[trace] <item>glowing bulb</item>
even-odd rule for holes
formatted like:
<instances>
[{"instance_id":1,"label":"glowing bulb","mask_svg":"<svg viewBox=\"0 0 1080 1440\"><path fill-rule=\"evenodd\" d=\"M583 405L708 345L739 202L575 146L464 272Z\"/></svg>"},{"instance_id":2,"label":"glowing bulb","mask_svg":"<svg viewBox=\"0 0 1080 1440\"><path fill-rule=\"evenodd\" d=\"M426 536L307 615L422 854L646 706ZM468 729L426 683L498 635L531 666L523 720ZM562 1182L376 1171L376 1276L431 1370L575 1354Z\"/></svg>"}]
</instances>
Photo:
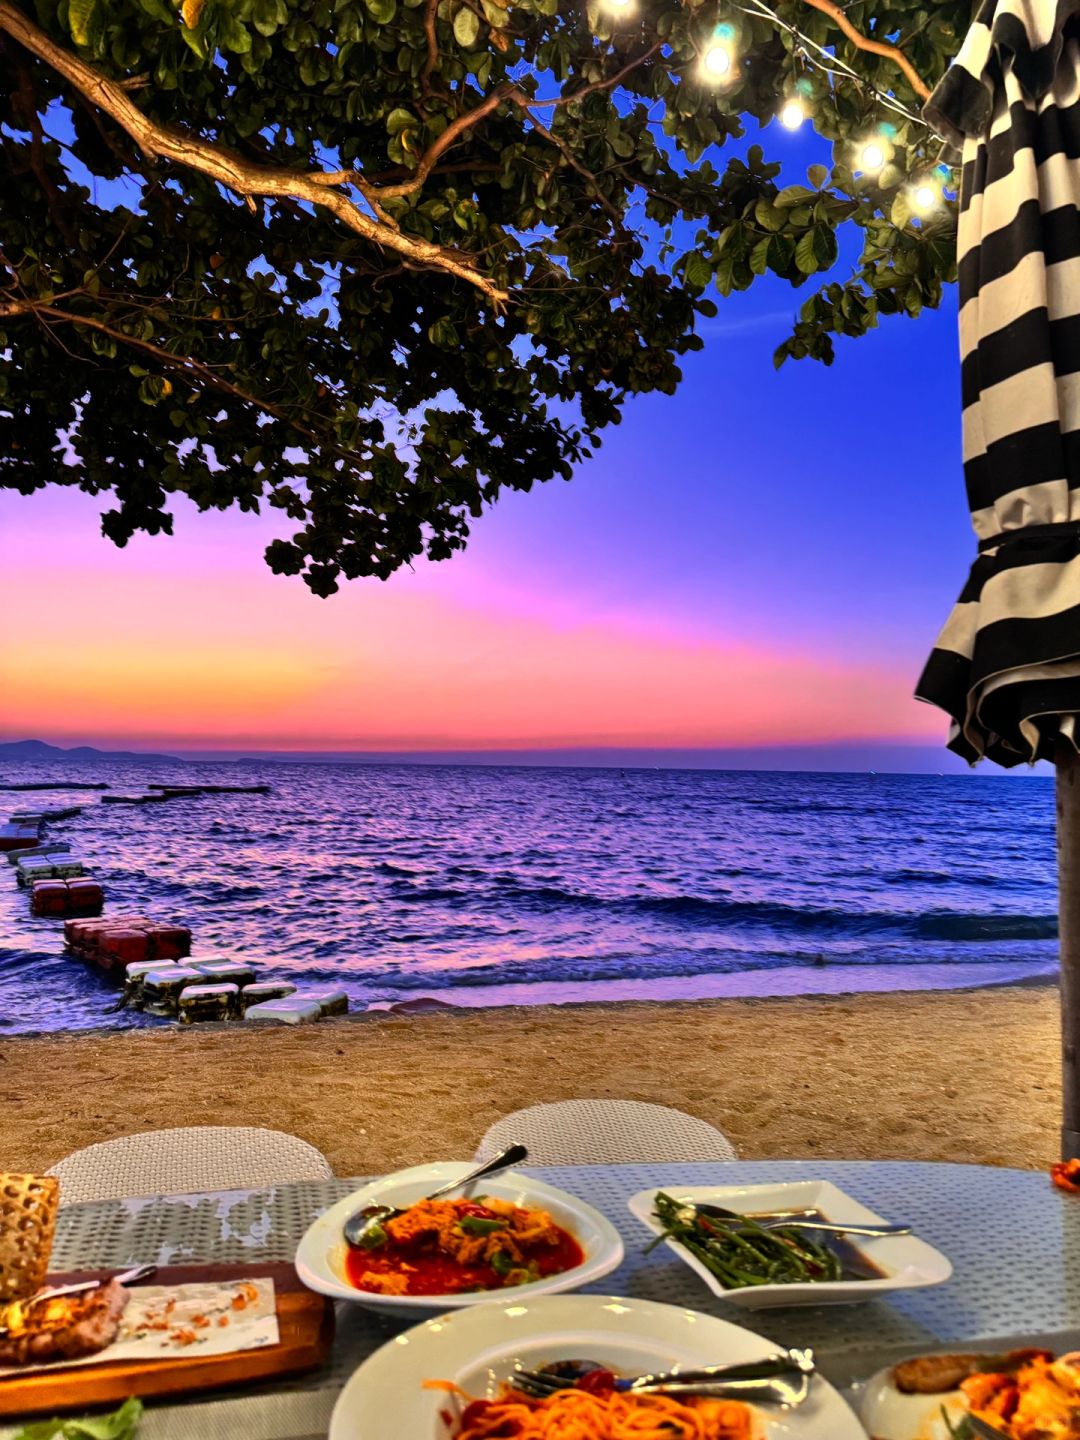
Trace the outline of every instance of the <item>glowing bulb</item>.
<instances>
[{"instance_id":1,"label":"glowing bulb","mask_svg":"<svg viewBox=\"0 0 1080 1440\"><path fill-rule=\"evenodd\" d=\"M791 99L786 102L781 111L779 117L782 124L791 131L799 129L806 118L806 112L801 99Z\"/></svg>"},{"instance_id":2,"label":"glowing bulb","mask_svg":"<svg viewBox=\"0 0 1080 1440\"><path fill-rule=\"evenodd\" d=\"M604 5L607 10L617 13L624 13L630 10L633 4L633 0L604 0Z\"/></svg>"},{"instance_id":3,"label":"glowing bulb","mask_svg":"<svg viewBox=\"0 0 1080 1440\"><path fill-rule=\"evenodd\" d=\"M883 146L875 141L871 141L863 147L860 157L860 167L864 172L871 173L881 170L886 162L886 155Z\"/></svg>"},{"instance_id":4,"label":"glowing bulb","mask_svg":"<svg viewBox=\"0 0 1080 1440\"><path fill-rule=\"evenodd\" d=\"M710 76L716 78L723 78L730 73L733 61L731 52L727 45L719 43L712 43L705 53L702 62L705 72Z\"/></svg>"},{"instance_id":5,"label":"glowing bulb","mask_svg":"<svg viewBox=\"0 0 1080 1440\"><path fill-rule=\"evenodd\" d=\"M917 185L912 192L911 199L913 209L920 214L926 214L932 211L938 204L940 197L937 187L927 181Z\"/></svg>"}]
</instances>

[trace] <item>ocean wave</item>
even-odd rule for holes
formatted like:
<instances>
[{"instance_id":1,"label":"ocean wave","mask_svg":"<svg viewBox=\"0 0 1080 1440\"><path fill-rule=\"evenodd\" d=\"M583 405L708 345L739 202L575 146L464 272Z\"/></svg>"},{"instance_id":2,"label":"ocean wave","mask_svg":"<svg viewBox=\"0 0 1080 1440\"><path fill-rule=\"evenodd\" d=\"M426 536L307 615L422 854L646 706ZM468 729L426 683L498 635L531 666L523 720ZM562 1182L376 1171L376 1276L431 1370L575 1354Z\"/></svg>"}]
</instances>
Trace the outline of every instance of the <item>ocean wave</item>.
<instances>
[{"instance_id":1,"label":"ocean wave","mask_svg":"<svg viewBox=\"0 0 1080 1440\"><path fill-rule=\"evenodd\" d=\"M558 887L503 884L499 892L506 898L538 906L551 905L665 916L695 925L763 927L790 932L816 931L831 935L908 935L924 939L977 940L991 938L998 940L1056 939L1058 922L1055 916L989 912L967 913L944 910L926 911L908 915L895 911L860 911L787 905L765 901L746 901L690 895L624 896L609 897L587 892L569 891ZM461 892L447 891L444 898L471 898Z\"/></svg>"}]
</instances>

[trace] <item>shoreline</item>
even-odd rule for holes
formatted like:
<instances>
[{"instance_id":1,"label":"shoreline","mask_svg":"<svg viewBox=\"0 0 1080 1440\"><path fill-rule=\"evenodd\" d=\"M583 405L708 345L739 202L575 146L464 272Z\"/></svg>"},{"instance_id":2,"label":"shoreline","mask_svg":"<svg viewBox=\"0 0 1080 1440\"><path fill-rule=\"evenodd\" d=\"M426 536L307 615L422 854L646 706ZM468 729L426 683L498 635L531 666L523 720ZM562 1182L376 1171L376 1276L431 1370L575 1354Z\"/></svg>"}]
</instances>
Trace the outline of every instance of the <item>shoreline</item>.
<instances>
[{"instance_id":1,"label":"shoreline","mask_svg":"<svg viewBox=\"0 0 1080 1440\"><path fill-rule=\"evenodd\" d=\"M73 1149L115 1136L183 1124L259 1125L296 1133L322 1149L339 1175L372 1174L434 1158L466 1158L495 1118L525 1105L581 1096L639 1099L672 1105L716 1124L746 1158L931 1159L1042 1168L1057 1158L1060 1093L1059 1009L1054 978L1047 976L980 989L769 998L670 1001L638 1000L414 1011L368 1011L309 1027L261 1029L175 1026L0 1036L0 1141L6 1169L43 1170Z\"/></svg>"},{"instance_id":2,"label":"shoreline","mask_svg":"<svg viewBox=\"0 0 1080 1440\"><path fill-rule=\"evenodd\" d=\"M1012 968L999 963L971 962L959 964L926 963L903 968L906 984L856 983L844 989L844 981L886 981L897 967L853 964L832 967L827 972L835 987L802 988L801 977L808 974L820 981L827 968L794 967L703 975L657 977L654 981L535 982L403 989L391 999L358 1002L351 996L347 1020L354 1021L394 1012L394 1007L425 1005L448 1012L477 1013L506 1010L527 1012L546 1009L562 1010L587 1006L702 1005L715 1003L847 1000L861 996L950 995L985 990L1058 988L1060 971L1056 963L1025 974L1008 973L998 978L993 972ZM0 1024L0 1040L117 1035L144 1029L158 1030L170 1022L118 1023L26 1029ZM0 947L0 964L25 960L67 960L67 954ZM913 972L928 981L921 985L912 984ZM523 998L542 991L544 999ZM955 978L957 970L967 971L966 978ZM747 985L750 976L758 982L758 988ZM301 973L296 983L306 983ZM586 992L595 985L596 995Z\"/></svg>"}]
</instances>

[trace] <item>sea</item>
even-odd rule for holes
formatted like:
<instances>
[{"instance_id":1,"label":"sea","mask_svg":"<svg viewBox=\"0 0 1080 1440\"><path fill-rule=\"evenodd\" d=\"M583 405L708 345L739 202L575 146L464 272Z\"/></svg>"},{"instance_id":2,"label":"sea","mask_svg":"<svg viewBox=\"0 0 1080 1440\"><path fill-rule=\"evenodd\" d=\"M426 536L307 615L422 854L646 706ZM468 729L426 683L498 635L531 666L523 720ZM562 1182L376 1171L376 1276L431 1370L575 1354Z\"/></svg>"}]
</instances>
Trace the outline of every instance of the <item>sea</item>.
<instances>
[{"instance_id":1,"label":"sea","mask_svg":"<svg viewBox=\"0 0 1080 1440\"><path fill-rule=\"evenodd\" d=\"M951 988L1032 980L1055 973L1056 948L1053 780L1046 776L858 774L454 765L64 760L61 776L55 762L10 762L0 768L0 781L100 781L119 794L143 793L149 784L270 784L269 794L217 794L147 805L108 805L93 791L0 792L0 813L80 803L81 813L49 827L106 887L108 914L147 914L191 927L194 955L251 959L269 977L346 989L353 1011L425 998L464 1007ZM64 953L61 922L33 919L12 870L0 863L0 1026L10 1033L163 1023L130 1012L110 1013L117 994L98 974Z\"/></svg>"}]
</instances>

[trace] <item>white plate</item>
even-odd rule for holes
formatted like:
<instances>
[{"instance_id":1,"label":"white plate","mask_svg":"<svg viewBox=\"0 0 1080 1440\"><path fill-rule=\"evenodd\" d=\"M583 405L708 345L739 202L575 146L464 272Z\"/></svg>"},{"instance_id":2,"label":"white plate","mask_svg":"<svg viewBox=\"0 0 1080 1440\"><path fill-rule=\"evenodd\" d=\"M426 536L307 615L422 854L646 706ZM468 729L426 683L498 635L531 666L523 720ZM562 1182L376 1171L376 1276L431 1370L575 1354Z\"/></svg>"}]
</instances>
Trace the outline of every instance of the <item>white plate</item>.
<instances>
[{"instance_id":1,"label":"white plate","mask_svg":"<svg viewBox=\"0 0 1080 1440\"><path fill-rule=\"evenodd\" d=\"M940 1394L903 1394L892 1383L891 1368L885 1368L857 1387L859 1414L870 1435L877 1440L949 1440L949 1429L942 1417L943 1405L953 1426L967 1413L968 1407L961 1391L953 1390Z\"/></svg>"},{"instance_id":2,"label":"white plate","mask_svg":"<svg viewBox=\"0 0 1080 1440\"><path fill-rule=\"evenodd\" d=\"M703 1280L713 1293L742 1308L759 1309L810 1304L821 1305L866 1301L897 1290L933 1286L947 1281L953 1272L951 1262L940 1252L915 1236L893 1236L877 1238L853 1237L853 1243L884 1272L883 1278L867 1280L765 1285L725 1290L716 1277L687 1249L670 1238L664 1243ZM882 1218L828 1181L811 1180L751 1186L651 1187L630 1197L629 1208L656 1236L665 1233L653 1214L655 1196L661 1188L674 1198L713 1203L740 1213L817 1209L831 1221L882 1223Z\"/></svg>"},{"instance_id":3,"label":"white plate","mask_svg":"<svg viewBox=\"0 0 1080 1440\"><path fill-rule=\"evenodd\" d=\"M357 1210L377 1202L406 1207L474 1168L473 1162L441 1162L395 1172L347 1196L317 1218L302 1237L294 1261L302 1283L321 1294L353 1302L383 1313L391 1312L416 1318L424 1314L494 1303L506 1304L509 1295L527 1300L537 1295L575 1289L604 1277L621 1263L624 1253L622 1241L614 1226L600 1213L576 1197L537 1180L511 1171L482 1178L472 1189L473 1193L486 1194L521 1206L544 1208L558 1225L571 1233L584 1250L584 1263L572 1269L526 1285L501 1290L442 1296L387 1296L359 1290L346 1279L345 1260L348 1248L341 1232L346 1219Z\"/></svg>"},{"instance_id":4,"label":"white plate","mask_svg":"<svg viewBox=\"0 0 1080 1440\"><path fill-rule=\"evenodd\" d=\"M453 1430L440 1415L458 1404L449 1396L420 1388L425 1379L452 1380L476 1398L492 1397L519 1364L530 1368L564 1358L594 1358L624 1373L758 1359L775 1352L775 1344L740 1327L700 1313L648 1301L591 1296L549 1297L452 1313L420 1325L388 1342L355 1371L335 1405L328 1440L451 1440ZM829 1384L817 1376L806 1404L792 1411L762 1407L768 1440L866 1440L865 1432L847 1405Z\"/></svg>"}]
</instances>

